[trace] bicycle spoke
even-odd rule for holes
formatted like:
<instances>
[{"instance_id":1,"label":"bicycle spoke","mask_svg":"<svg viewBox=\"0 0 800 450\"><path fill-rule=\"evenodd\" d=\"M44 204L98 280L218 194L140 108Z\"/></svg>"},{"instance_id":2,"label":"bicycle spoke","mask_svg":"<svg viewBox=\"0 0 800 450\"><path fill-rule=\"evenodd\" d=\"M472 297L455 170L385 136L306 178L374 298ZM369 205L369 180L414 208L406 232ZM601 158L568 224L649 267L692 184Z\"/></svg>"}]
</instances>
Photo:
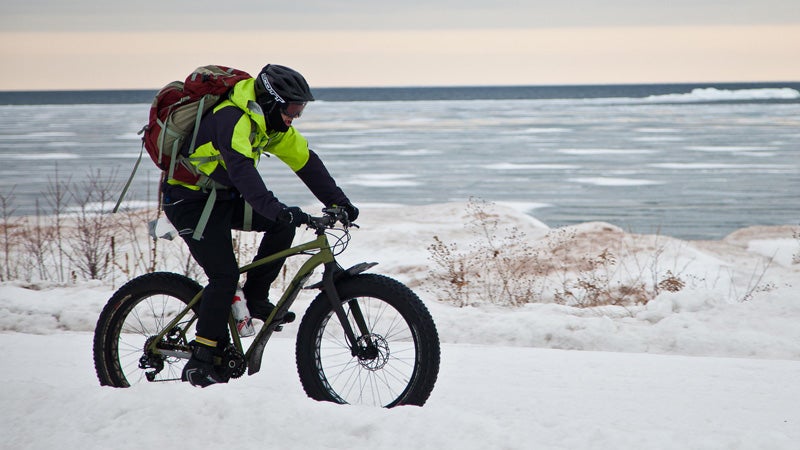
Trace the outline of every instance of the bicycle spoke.
<instances>
[{"instance_id":1,"label":"bicycle spoke","mask_svg":"<svg viewBox=\"0 0 800 450\"><path fill-rule=\"evenodd\" d=\"M415 367L414 363L416 351L412 332L403 317L390 305L379 299L367 297L349 300L345 305L348 318L354 330L358 329L349 305L356 300L369 330L369 334L360 337L361 355L353 356L341 325L331 312L325 323L321 333L319 349L319 366L327 381L338 396L348 403L363 403L381 406L397 398L408 385Z\"/></svg>"},{"instance_id":2,"label":"bicycle spoke","mask_svg":"<svg viewBox=\"0 0 800 450\"><path fill-rule=\"evenodd\" d=\"M153 368L143 369L140 361L145 351L145 345L148 339L158 334L169 321L176 314L183 308L184 304L167 295L143 298L139 303L133 306L121 325L117 351L121 371L130 385L146 382L145 372L157 370ZM161 382L166 381L179 381L183 362L177 358L167 358L161 357L162 363L159 363L162 367L153 381ZM185 345L187 338L184 327L193 322L193 318L178 324L180 341Z\"/></svg>"}]
</instances>

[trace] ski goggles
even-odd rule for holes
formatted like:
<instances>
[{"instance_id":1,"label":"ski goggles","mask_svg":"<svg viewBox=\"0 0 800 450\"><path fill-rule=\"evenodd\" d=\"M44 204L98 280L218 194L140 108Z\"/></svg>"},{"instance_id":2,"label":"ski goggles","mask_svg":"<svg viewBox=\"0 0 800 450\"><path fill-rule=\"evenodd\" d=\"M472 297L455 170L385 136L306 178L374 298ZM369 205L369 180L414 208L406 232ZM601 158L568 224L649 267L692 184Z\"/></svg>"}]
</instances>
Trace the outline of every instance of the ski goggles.
<instances>
[{"instance_id":1,"label":"ski goggles","mask_svg":"<svg viewBox=\"0 0 800 450\"><path fill-rule=\"evenodd\" d=\"M306 102L289 102L281 105L281 113L290 118L295 119L300 117L306 105Z\"/></svg>"}]
</instances>

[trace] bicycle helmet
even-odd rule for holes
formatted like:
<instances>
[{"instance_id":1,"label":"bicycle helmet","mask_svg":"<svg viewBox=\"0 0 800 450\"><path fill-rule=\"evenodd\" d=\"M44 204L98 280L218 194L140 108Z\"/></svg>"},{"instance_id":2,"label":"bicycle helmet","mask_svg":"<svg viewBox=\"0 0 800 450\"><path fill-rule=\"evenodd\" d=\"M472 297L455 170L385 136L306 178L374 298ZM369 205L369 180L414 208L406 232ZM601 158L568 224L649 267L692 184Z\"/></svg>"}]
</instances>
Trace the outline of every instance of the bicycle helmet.
<instances>
[{"instance_id":1,"label":"bicycle helmet","mask_svg":"<svg viewBox=\"0 0 800 450\"><path fill-rule=\"evenodd\" d=\"M256 79L255 85L256 101L261 107L265 117L268 128L282 132L288 131L289 126L282 120L280 112L292 103L304 103L315 100L304 77L293 69L279 65L268 64L261 70Z\"/></svg>"},{"instance_id":2,"label":"bicycle helmet","mask_svg":"<svg viewBox=\"0 0 800 450\"><path fill-rule=\"evenodd\" d=\"M314 101L313 95L304 77L296 71L290 68L279 65L269 64L262 69L257 78L256 84L256 92L259 103L267 103L276 102L280 103L295 102L303 102Z\"/></svg>"}]
</instances>

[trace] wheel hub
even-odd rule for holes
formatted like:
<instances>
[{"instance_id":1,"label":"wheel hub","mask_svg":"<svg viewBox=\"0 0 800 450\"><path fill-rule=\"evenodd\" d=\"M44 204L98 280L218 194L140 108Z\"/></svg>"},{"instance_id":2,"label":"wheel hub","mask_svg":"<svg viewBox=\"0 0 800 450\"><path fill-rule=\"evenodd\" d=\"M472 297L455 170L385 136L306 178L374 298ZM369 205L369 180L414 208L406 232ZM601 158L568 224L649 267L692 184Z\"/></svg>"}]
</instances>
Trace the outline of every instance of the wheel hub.
<instances>
[{"instance_id":1,"label":"wheel hub","mask_svg":"<svg viewBox=\"0 0 800 450\"><path fill-rule=\"evenodd\" d=\"M139 368L144 369L152 369L154 370L144 373L148 381L154 381L157 374L163 370L165 357L152 353L149 349L155 337L154 335L146 340L144 347L144 352L139 361Z\"/></svg>"},{"instance_id":2,"label":"wheel hub","mask_svg":"<svg viewBox=\"0 0 800 450\"><path fill-rule=\"evenodd\" d=\"M165 362L181 359L188 359L192 351L185 345L185 341L182 329L175 327L160 341L155 345L158 349L158 353L152 351L151 347L157 336L150 336L146 341L143 348L143 354L139 360L139 369L154 369L145 373L145 377L151 382L155 380L157 375L165 368Z\"/></svg>"},{"instance_id":3,"label":"wheel hub","mask_svg":"<svg viewBox=\"0 0 800 450\"><path fill-rule=\"evenodd\" d=\"M357 342L359 350L357 355L360 365L364 368L371 371L376 371L382 369L388 362L390 354L388 343L382 336L375 334L368 334L360 337Z\"/></svg>"}]
</instances>

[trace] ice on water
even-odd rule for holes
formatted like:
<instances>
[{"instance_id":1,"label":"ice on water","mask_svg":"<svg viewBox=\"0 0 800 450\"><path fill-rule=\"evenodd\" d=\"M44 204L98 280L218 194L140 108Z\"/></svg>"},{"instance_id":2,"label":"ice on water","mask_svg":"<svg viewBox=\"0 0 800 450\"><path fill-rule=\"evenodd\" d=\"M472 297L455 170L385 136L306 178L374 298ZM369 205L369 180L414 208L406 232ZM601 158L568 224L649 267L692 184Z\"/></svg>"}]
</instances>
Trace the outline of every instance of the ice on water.
<instances>
[{"instance_id":1,"label":"ice on water","mask_svg":"<svg viewBox=\"0 0 800 450\"><path fill-rule=\"evenodd\" d=\"M640 98L335 102L316 102L296 125L356 203L425 205L478 197L493 201L548 204L536 210L536 217L555 227L600 219L637 232L661 231L682 238L719 238L741 227L758 224L791 224L800 222L800 198L796 195L800 170L796 149L800 140L800 103L791 100L800 97L797 89L726 89L706 88L683 94L656 95ZM148 104L76 105L0 106L0 156L15 163L0 166L0 190L14 192L18 214L33 213L34 203L55 175L78 182L92 169L116 174L122 185L141 149L137 133L147 119ZM264 158L259 167L269 187L286 203L313 204L314 200L290 170L274 158ZM147 159L141 166L128 200L153 202L158 173Z\"/></svg>"}]
</instances>

